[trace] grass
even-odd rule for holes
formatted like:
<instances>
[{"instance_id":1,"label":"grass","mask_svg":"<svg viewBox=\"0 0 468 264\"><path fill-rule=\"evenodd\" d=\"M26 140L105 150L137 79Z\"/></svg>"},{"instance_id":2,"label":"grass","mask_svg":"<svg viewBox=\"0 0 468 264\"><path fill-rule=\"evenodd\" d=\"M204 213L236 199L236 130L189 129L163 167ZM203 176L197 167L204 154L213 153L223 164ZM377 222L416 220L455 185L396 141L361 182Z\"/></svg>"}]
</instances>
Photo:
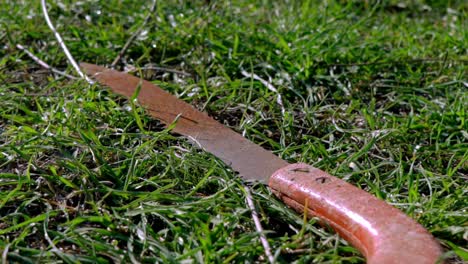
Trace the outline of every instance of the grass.
<instances>
[{"instance_id":1,"label":"grass","mask_svg":"<svg viewBox=\"0 0 468 264\"><path fill-rule=\"evenodd\" d=\"M291 162L306 162L340 177L393 204L427 228L443 244L449 264L467 261L468 148L467 93L467 5L462 1L383 1L379 5L366 1L224 1L159 1L153 17L125 54L119 67L130 65L141 67L153 65L190 74L180 75L167 71L143 70L145 77ZM0 3L0 204L0 247L3 261L31 263L122 262L199 263L266 262L264 251L246 203L241 181L219 160L193 146L185 139L172 134L146 115L142 109L110 93L102 87L60 77L42 69L15 46L20 43L49 64L73 73L42 16L38 1L7 1ZM112 1L49 1L49 13L76 60L109 65L127 40L140 26L149 7L147 1ZM252 191L265 231L277 261L283 263L360 263L364 261L361 255L332 232L302 218L275 199L266 187L254 184ZM242 71L256 74L274 85L283 98L284 115L276 100L277 95L259 81L243 75Z\"/></svg>"}]
</instances>

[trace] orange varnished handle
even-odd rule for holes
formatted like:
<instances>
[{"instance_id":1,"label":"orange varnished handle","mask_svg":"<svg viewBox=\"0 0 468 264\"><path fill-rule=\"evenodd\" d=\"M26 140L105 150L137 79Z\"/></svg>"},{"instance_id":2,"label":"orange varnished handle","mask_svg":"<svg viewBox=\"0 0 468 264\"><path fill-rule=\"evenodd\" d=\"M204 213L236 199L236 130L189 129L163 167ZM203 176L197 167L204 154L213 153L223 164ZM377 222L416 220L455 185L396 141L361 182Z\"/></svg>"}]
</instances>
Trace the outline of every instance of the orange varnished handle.
<instances>
[{"instance_id":1,"label":"orange varnished handle","mask_svg":"<svg viewBox=\"0 0 468 264\"><path fill-rule=\"evenodd\" d=\"M305 164L299 163L289 165L278 170L270 178L269 185L275 194L288 205L300 213L307 212L310 217L315 216L328 224L344 238L362 252L368 263L382 264L393 263L397 264L410 263L427 264L439 263L442 253L441 247L431 234L419 224L399 210L391 206L385 202L354 186L321 170ZM303 207L307 203L307 210Z\"/></svg>"}]
</instances>

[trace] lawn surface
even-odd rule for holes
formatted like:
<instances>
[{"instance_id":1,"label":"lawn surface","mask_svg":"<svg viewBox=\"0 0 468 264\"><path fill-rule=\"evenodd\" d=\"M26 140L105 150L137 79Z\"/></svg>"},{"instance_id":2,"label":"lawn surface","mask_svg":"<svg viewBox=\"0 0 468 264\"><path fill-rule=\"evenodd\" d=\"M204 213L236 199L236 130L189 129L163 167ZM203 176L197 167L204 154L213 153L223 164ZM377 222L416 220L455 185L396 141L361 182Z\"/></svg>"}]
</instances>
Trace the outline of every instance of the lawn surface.
<instances>
[{"instance_id":1,"label":"lawn surface","mask_svg":"<svg viewBox=\"0 0 468 264\"><path fill-rule=\"evenodd\" d=\"M159 1L154 12L124 54L117 68L136 68L140 74L290 162L306 162L348 181L397 207L427 228L442 244L449 262L458 263L467 260L468 220L468 155L467 4L462 1L389 1L376 5L366 1L265 1L244 0L195 1ZM2 261L30 263L108 263L112 262L173 263L237 263L266 262L265 254L245 199L242 181L219 160L165 129L157 121L146 116L143 109L111 93L103 87L57 75L41 67L15 45L20 44L50 65L76 76L44 19L39 1L2 0L0 4L0 247ZM111 64L129 38L140 29L151 6L150 1L110 1L48 1L49 14L76 60L105 65ZM285 207L266 187L257 184L250 187L262 224L276 260L281 263L363 263L363 256L335 234ZM273 86L278 92L270 90L260 78Z\"/></svg>"}]
</instances>

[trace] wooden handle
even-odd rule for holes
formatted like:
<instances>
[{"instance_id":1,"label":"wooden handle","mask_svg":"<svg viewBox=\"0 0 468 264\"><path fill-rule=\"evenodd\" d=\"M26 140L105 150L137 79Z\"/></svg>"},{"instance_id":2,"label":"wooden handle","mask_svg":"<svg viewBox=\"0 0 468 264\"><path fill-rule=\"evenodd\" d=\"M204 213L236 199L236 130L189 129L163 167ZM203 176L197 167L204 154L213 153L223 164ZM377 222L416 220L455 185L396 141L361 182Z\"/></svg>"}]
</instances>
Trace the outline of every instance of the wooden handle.
<instances>
[{"instance_id":1,"label":"wooden handle","mask_svg":"<svg viewBox=\"0 0 468 264\"><path fill-rule=\"evenodd\" d=\"M345 239L357 248L366 257L367 263L384 264L390 263L401 264L405 263L434 264L440 259L442 252L441 248L437 241L419 224L399 210L380 200L366 192L340 179L330 175L323 171L306 164L298 163L287 166L276 171L270 179L269 185L275 194L288 205L300 213L307 212L310 217L317 217L329 225ZM307 204L307 210L303 207Z\"/></svg>"}]
</instances>

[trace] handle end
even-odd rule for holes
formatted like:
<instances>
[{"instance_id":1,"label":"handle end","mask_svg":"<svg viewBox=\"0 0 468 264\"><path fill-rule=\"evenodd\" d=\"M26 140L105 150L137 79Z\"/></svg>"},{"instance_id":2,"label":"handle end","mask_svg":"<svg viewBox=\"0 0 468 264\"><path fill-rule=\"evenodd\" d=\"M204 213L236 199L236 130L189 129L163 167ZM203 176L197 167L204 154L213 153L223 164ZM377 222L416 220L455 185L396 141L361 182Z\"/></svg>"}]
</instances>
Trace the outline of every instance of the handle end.
<instances>
[{"instance_id":1,"label":"handle end","mask_svg":"<svg viewBox=\"0 0 468 264\"><path fill-rule=\"evenodd\" d=\"M269 186L280 199L300 213L306 211L303 205L308 204L307 213L311 216L315 216L328 224L345 239L361 251L366 258L368 263L438 263L442 254L442 249L436 240L419 224L399 210L391 206L385 202L354 186L321 170L306 164L296 163L282 168L275 172L270 179Z\"/></svg>"}]
</instances>

